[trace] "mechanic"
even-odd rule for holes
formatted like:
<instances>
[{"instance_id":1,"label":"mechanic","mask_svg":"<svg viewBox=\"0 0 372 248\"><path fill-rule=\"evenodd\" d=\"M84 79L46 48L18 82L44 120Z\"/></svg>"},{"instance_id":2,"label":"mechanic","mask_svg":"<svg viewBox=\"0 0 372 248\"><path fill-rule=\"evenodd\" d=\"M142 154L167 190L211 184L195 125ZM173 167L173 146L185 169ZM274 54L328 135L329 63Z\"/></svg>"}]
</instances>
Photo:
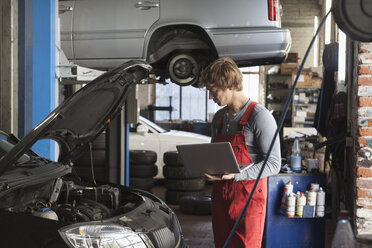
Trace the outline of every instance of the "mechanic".
<instances>
[{"instance_id":1,"label":"mechanic","mask_svg":"<svg viewBox=\"0 0 372 248\"><path fill-rule=\"evenodd\" d=\"M201 85L206 87L209 92L209 98L219 105L225 107L216 112L212 122L212 142L230 142L238 163L253 163L253 165L238 174L231 174L215 175L205 174L206 178L214 181L212 195L212 222L215 247L223 247L249 196L264 160L277 127L275 120L265 107L251 100L243 93L242 74L233 60L229 58L220 58L208 66L202 73L200 80ZM267 187L267 176L278 174L281 164L280 145L279 138L277 137L260 180L245 214L228 247L261 247L266 211Z\"/></svg>"}]
</instances>

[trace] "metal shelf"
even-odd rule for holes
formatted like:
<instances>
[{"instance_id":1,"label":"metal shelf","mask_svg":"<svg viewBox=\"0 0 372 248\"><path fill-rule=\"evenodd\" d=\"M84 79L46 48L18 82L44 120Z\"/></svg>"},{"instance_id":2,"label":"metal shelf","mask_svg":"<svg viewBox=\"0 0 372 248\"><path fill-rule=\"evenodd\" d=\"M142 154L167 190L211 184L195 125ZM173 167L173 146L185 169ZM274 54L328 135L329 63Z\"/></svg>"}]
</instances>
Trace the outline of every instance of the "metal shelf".
<instances>
[{"instance_id":1,"label":"metal shelf","mask_svg":"<svg viewBox=\"0 0 372 248\"><path fill-rule=\"evenodd\" d=\"M317 103L293 103L293 105L300 106L313 105L317 105Z\"/></svg>"}]
</instances>

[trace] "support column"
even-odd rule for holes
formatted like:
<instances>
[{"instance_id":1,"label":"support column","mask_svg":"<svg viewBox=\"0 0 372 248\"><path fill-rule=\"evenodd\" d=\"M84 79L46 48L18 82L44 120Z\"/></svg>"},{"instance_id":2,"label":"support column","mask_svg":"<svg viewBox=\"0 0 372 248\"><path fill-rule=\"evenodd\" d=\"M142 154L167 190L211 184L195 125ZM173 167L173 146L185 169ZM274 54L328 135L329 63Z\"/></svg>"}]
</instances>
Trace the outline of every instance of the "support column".
<instances>
[{"instance_id":1,"label":"support column","mask_svg":"<svg viewBox=\"0 0 372 248\"><path fill-rule=\"evenodd\" d=\"M33 64L32 66L33 58L33 0L19 0L18 3L19 43L18 44L19 49L18 50L19 69L18 73L19 83L19 89L18 96L19 100L18 105L18 137L23 138L32 128L32 109L33 77Z\"/></svg>"},{"instance_id":2,"label":"support column","mask_svg":"<svg viewBox=\"0 0 372 248\"><path fill-rule=\"evenodd\" d=\"M56 102L55 61L55 10L56 0L34 0L33 3L33 92L32 111L33 115L32 122L33 128L48 115L56 106ZM55 155L54 144L50 141L40 141L33 146L33 149L42 156L53 159Z\"/></svg>"},{"instance_id":3,"label":"support column","mask_svg":"<svg viewBox=\"0 0 372 248\"><path fill-rule=\"evenodd\" d=\"M1 14L0 23L0 93L0 128L8 132L13 133L17 133L17 113L18 105L17 103L18 99L17 95L18 87L16 73L18 69L17 66L17 36L18 38L17 29L18 31L17 25L18 21L15 19L17 8L17 0L2 0L0 3L0 10Z\"/></svg>"}]
</instances>

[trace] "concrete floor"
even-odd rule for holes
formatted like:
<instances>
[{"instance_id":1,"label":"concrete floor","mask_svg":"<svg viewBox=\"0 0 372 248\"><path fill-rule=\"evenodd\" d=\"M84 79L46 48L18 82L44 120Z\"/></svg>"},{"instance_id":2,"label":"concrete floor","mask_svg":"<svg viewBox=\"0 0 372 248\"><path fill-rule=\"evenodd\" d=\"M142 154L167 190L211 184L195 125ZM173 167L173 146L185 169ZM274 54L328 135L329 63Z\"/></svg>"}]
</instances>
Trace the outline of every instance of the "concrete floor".
<instances>
[{"instance_id":1,"label":"concrete floor","mask_svg":"<svg viewBox=\"0 0 372 248\"><path fill-rule=\"evenodd\" d=\"M213 248L214 246L212 228L211 220L211 216L200 216L183 214L179 209L179 205L174 205L168 204L175 212L179 220L184 236L186 244L191 248ZM331 243L334 231L335 226L331 220L332 219L326 219L326 227L325 248L331 248ZM165 193L166 189L161 183L157 183L152 189L152 193L153 193L163 200L165 200ZM212 185L206 185L205 190L205 194L210 194Z\"/></svg>"},{"instance_id":2,"label":"concrete floor","mask_svg":"<svg viewBox=\"0 0 372 248\"><path fill-rule=\"evenodd\" d=\"M203 216L191 215L183 214L179 209L179 205L174 205L168 204L168 206L172 208L176 214L180 223L184 236L186 244L191 248L213 248L214 246L212 229L211 216ZM152 192L161 199L165 201L165 193L166 189L161 183L157 183L152 189ZM210 194L211 190L211 185L207 185L205 189L205 194Z\"/></svg>"}]
</instances>

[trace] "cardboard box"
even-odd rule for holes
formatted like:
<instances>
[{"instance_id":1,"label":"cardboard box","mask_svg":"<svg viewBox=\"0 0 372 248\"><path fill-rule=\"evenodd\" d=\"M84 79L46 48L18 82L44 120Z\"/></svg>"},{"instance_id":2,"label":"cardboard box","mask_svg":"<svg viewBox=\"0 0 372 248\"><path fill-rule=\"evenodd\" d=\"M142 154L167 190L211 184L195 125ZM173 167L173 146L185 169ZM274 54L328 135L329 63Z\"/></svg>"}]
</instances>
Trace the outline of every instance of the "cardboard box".
<instances>
[{"instance_id":1,"label":"cardboard box","mask_svg":"<svg viewBox=\"0 0 372 248\"><path fill-rule=\"evenodd\" d=\"M280 74L285 75L291 75L294 70L298 69L298 63L281 63L280 70Z\"/></svg>"},{"instance_id":2,"label":"cardboard box","mask_svg":"<svg viewBox=\"0 0 372 248\"><path fill-rule=\"evenodd\" d=\"M314 76L311 80L312 82L312 86L315 87L319 87L320 88L322 84L322 78L314 78Z\"/></svg>"},{"instance_id":3,"label":"cardboard box","mask_svg":"<svg viewBox=\"0 0 372 248\"><path fill-rule=\"evenodd\" d=\"M310 72L306 71L302 71L298 78L297 82L297 86L307 86L309 87L313 85L312 80L313 75L311 71ZM292 73L292 85L293 85L297 75L298 70L294 70Z\"/></svg>"},{"instance_id":4,"label":"cardboard box","mask_svg":"<svg viewBox=\"0 0 372 248\"><path fill-rule=\"evenodd\" d=\"M307 116L307 112L305 111L297 110L296 112L296 116L306 117Z\"/></svg>"},{"instance_id":5,"label":"cardboard box","mask_svg":"<svg viewBox=\"0 0 372 248\"><path fill-rule=\"evenodd\" d=\"M301 73L298 78L297 85L298 86L311 86L312 84L311 80L312 78L312 73L310 72L301 72ZM292 74L292 84L293 86L298 70L294 70Z\"/></svg>"},{"instance_id":6,"label":"cardboard box","mask_svg":"<svg viewBox=\"0 0 372 248\"><path fill-rule=\"evenodd\" d=\"M307 70L304 69L299 76L297 83L297 86L314 87L321 87L322 79L323 78L313 77L313 73L311 71ZM292 73L292 86L294 83L294 81L296 77L298 70L294 70Z\"/></svg>"},{"instance_id":7,"label":"cardboard box","mask_svg":"<svg viewBox=\"0 0 372 248\"><path fill-rule=\"evenodd\" d=\"M294 116L293 119L294 122L305 122L306 117L302 116Z\"/></svg>"},{"instance_id":8,"label":"cardboard box","mask_svg":"<svg viewBox=\"0 0 372 248\"><path fill-rule=\"evenodd\" d=\"M285 61L283 62L288 63L298 63L298 53L288 53L288 55Z\"/></svg>"}]
</instances>

